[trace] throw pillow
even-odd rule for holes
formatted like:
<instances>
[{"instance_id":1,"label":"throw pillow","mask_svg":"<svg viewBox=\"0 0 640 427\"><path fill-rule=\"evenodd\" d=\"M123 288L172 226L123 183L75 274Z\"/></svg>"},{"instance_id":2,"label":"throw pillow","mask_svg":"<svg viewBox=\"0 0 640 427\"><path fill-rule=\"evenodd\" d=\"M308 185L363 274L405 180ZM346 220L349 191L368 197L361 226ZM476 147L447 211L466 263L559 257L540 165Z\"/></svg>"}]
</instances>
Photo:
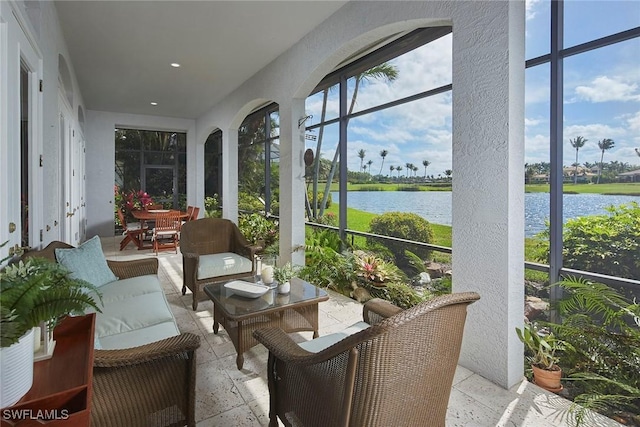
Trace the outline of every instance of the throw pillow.
<instances>
[{"instance_id":1,"label":"throw pillow","mask_svg":"<svg viewBox=\"0 0 640 427\"><path fill-rule=\"evenodd\" d=\"M60 248L55 249L56 260L70 271L72 277L86 281L98 287L114 281L118 279L109 268L101 246L99 236L96 235L76 248L72 248L68 249Z\"/></svg>"}]
</instances>

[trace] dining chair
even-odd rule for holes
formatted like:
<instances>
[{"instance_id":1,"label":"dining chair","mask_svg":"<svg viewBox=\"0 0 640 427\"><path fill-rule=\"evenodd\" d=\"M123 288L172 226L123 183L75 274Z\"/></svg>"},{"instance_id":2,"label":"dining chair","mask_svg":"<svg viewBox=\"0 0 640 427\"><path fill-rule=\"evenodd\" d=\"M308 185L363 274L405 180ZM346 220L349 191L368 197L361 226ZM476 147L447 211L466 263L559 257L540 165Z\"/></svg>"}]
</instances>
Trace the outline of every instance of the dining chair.
<instances>
[{"instance_id":1,"label":"dining chair","mask_svg":"<svg viewBox=\"0 0 640 427\"><path fill-rule=\"evenodd\" d=\"M181 225L180 212L178 211L170 210L172 211L159 213L156 217L152 235L153 247L155 253L157 256L159 250L173 248L177 255L178 251L177 249L179 242Z\"/></svg>"},{"instance_id":2,"label":"dining chair","mask_svg":"<svg viewBox=\"0 0 640 427\"><path fill-rule=\"evenodd\" d=\"M147 227L139 222L127 223L124 215L121 209L118 209L117 212L120 223L123 228L123 233L124 239L120 243L120 251L124 250L125 247L132 241L138 248L140 248L144 234L147 230Z\"/></svg>"}]
</instances>

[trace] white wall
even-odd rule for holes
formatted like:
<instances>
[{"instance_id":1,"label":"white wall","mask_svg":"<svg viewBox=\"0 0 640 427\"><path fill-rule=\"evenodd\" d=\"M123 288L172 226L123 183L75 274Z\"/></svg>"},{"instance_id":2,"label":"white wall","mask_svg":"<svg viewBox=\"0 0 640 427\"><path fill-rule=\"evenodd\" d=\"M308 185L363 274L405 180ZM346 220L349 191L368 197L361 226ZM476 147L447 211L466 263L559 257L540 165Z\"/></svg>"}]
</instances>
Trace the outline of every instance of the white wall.
<instances>
[{"instance_id":1,"label":"white wall","mask_svg":"<svg viewBox=\"0 0 640 427\"><path fill-rule=\"evenodd\" d=\"M0 95L0 140L1 144L0 167L0 243L10 239L12 244L20 243L20 166L19 101L19 76L20 56L31 50L36 58L33 65L38 67L38 74L33 84L38 85L38 79L43 79L43 92L35 91L31 104L37 107L32 117L34 128L30 136L32 143L30 157L31 177L31 199L29 203L31 234L31 246L38 247L60 238L60 228L65 215L61 210L61 178L69 171L60 171L60 150L58 120L58 54L70 60L53 1L8 2L2 1L0 5ZM78 105L83 105L82 97L74 74L71 67L71 84L74 92L72 126L80 131L75 113ZM8 222L14 222L19 228L13 233L8 232ZM6 254L7 247L0 250L0 259ZM42 166L40 166L40 155L42 155ZM42 229L42 242L39 238Z\"/></svg>"},{"instance_id":2,"label":"white wall","mask_svg":"<svg viewBox=\"0 0 640 427\"><path fill-rule=\"evenodd\" d=\"M189 165L194 164L196 155L195 132L195 121L191 120L152 116L116 113L88 110L86 114L87 166L87 186L88 190L87 195L87 238L97 235L106 236L114 236L114 195L113 191L115 180L115 128L120 127L166 131L187 132L187 161ZM203 186L202 180L197 181L195 175L197 171L187 166L187 201L194 200L197 189L196 182L200 182L199 186Z\"/></svg>"}]
</instances>

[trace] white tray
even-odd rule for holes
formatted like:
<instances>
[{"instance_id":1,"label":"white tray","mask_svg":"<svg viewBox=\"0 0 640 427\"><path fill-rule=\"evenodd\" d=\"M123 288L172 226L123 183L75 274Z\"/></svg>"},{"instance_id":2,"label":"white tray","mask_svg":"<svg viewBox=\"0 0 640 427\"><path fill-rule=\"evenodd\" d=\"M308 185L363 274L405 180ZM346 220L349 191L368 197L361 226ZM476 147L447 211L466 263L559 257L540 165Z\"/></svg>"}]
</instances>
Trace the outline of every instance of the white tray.
<instances>
[{"instance_id":1,"label":"white tray","mask_svg":"<svg viewBox=\"0 0 640 427\"><path fill-rule=\"evenodd\" d=\"M263 295L271 289L268 286L244 281L237 280L226 283L224 286L227 289L238 295L249 298L257 298Z\"/></svg>"},{"instance_id":2,"label":"white tray","mask_svg":"<svg viewBox=\"0 0 640 427\"><path fill-rule=\"evenodd\" d=\"M171 211L167 209L155 209L153 210L148 210L149 213L166 213Z\"/></svg>"}]
</instances>

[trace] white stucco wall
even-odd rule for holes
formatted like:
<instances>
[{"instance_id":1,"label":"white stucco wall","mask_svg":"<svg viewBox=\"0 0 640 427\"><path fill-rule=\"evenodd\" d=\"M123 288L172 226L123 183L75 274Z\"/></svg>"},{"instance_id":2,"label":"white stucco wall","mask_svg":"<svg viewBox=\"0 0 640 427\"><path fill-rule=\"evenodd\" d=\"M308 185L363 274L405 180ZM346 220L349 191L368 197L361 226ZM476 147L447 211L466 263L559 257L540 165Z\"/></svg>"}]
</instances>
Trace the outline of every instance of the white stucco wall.
<instances>
[{"instance_id":1,"label":"white stucco wall","mask_svg":"<svg viewBox=\"0 0 640 427\"><path fill-rule=\"evenodd\" d=\"M87 194L87 238L97 235L106 236L114 236L114 220L113 189L115 181L115 127L125 127L137 129L149 129L163 131L178 131L187 133L187 164L195 164L195 124L193 120L142 115L126 114L88 110L86 119L87 159L87 186L90 190ZM196 190L193 183L197 182L195 175L197 170L187 167L187 201L192 200Z\"/></svg>"},{"instance_id":2,"label":"white stucco wall","mask_svg":"<svg viewBox=\"0 0 640 427\"><path fill-rule=\"evenodd\" d=\"M453 148L454 164L453 223L454 234L453 251L454 291L473 290L481 294L482 300L470 307L461 364L504 387L508 387L520 381L523 373L522 350L513 329L521 323L523 318L524 226L523 180L524 30L524 2L350 2L196 121L197 142L202 145L212 128L235 129L248 112L247 106L259 99L276 101L281 107L281 123L287 124L279 140L294 161L304 148L295 131L289 132L289 123L295 123L301 116L294 99L304 99L324 75L359 49L387 35L424 26L445 24L453 26ZM291 192L304 177L296 160L286 171L287 180L282 179L280 208L288 217L281 222L281 257L288 258L290 249L304 243L303 222L303 192ZM233 164L227 167L233 174Z\"/></svg>"},{"instance_id":3,"label":"white stucco wall","mask_svg":"<svg viewBox=\"0 0 640 427\"><path fill-rule=\"evenodd\" d=\"M19 96L13 89L19 87L19 81L13 75L13 68L21 49L33 49L38 59L39 77L43 82L43 91L37 94L38 111L37 117L32 117L35 128L30 136L32 140L31 155L31 177L32 199L29 206L32 235L31 246L38 247L60 238L61 226L64 214L61 209L62 187L61 178L67 172L60 170L61 150L59 138L58 75L58 54L70 58L53 2L17 2L0 2L0 22L3 33L0 76L11 81L3 81L4 87L12 89L3 91L2 96L6 106L0 110L3 133L2 142L7 154L3 160L8 166L2 168L7 174L0 185L2 200L0 204L0 219L3 224L10 222L19 224L20 198L12 196L15 192L14 187L20 185L19 174L19 130L15 132L13 112L20 110L15 106ZM83 99L72 67L70 67L70 79L74 94L73 105L72 126L80 131L76 115L78 105L83 105ZM7 234L7 227L1 227L0 242L9 239L16 243L16 236ZM42 168L38 163L42 154ZM42 229L42 242L39 235Z\"/></svg>"}]
</instances>

